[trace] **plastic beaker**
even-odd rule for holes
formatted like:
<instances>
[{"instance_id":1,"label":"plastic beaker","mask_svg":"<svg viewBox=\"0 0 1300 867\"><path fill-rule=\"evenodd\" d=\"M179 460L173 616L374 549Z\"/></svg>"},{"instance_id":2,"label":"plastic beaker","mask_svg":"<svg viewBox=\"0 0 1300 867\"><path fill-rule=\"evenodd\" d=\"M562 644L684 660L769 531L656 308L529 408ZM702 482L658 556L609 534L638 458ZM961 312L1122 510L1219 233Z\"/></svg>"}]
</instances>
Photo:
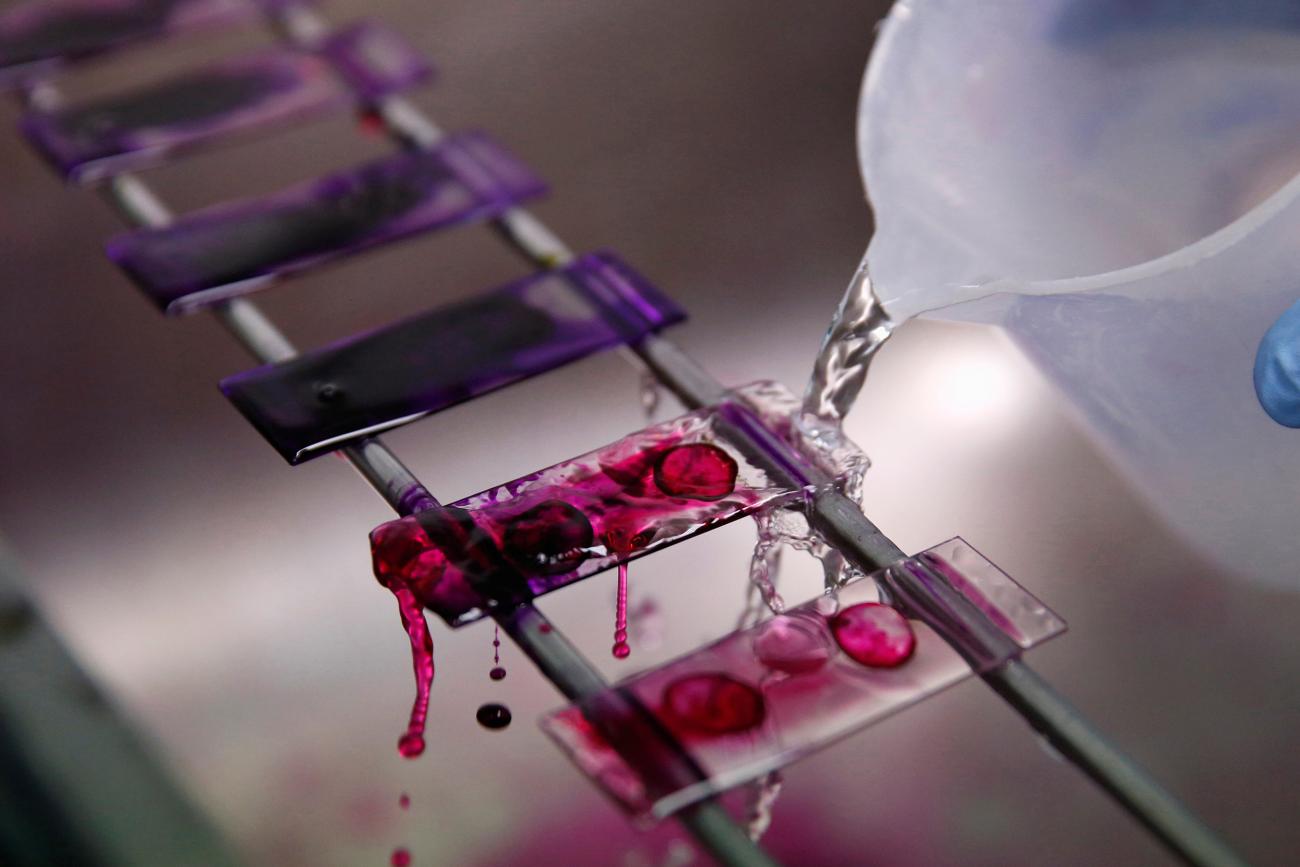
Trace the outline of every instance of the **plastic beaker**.
<instances>
[{"instance_id":1,"label":"plastic beaker","mask_svg":"<svg viewBox=\"0 0 1300 867\"><path fill-rule=\"evenodd\" d=\"M1198 548L1237 572L1300 588L1300 432L1277 425L1260 408L1251 381L1257 345L1271 324L1300 297L1300 7L1289 0L1017 0L903 0L889 14L866 73L858 120L861 165L878 226L866 256L877 294L896 321L920 313L1000 324L1076 406L1157 511Z\"/></svg>"}]
</instances>

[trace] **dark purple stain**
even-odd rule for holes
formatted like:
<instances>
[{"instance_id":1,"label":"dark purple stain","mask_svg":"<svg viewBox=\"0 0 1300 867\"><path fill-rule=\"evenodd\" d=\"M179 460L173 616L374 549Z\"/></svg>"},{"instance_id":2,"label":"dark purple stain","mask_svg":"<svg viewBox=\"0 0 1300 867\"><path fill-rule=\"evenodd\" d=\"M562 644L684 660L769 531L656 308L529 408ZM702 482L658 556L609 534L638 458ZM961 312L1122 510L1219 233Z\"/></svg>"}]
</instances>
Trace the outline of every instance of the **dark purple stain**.
<instances>
[{"instance_id":1,"label":"dark purple stain","mask_svg":"<svg viewBox=\"0 0 1300 867\"><path fill-rule=\"evenodd\" d=\"M234 19L255 11L254 5L233 3L226 0L134 0L130 2L28 2L9 7L0 16L0 69L44 61L80 58L104 52L114 48L222 19Z\"/></svg>"},{"instance_id":2,"label":"dark purple stain","mask_svg":"<svg viewBox=\"0 0 1300 867\"><path fill-rule=\"evenodd\" d=\"M734 490L738 469L736 462L723 450L710 444L694 443L675 447L665 452L655 464L654 481L660 490L671 496L708 500L720 499Z\"/></svg>"},{"instance_id":3,"label":"dark purple stain","mask_svg":"<svg viewBox=\"0 0 1300 867\"><path fill-rule=\"evenodd\" d=\"M679 309L611 254L588 254L560 271L540 273L463 302L443 307L278 364L262 367L222 380L221 390L286 459L295 464L333 450L361 433L408 422L597 352L644 336L685 318ZM318 391L323 383L334 385L340 398L322 403ZM583 299L598 289L610 296L594 304ZM627 318L640 317L633 333L625 332Z\"/></svg>"},{"instance_id":4,"label":"dark purple stain","mask_svg":"<svg viewBox=\"0 0 1300 867\"><path fill-rule=\"evenodd\" d=\"M595 535L591 524L582 512L563 500L548 500L523 512L508 521L504 535L503 546L505 555L523 570L530 573L548 575L570 572L590 556Z\"/></svg>"},{"instance_id":5,"label":"dark purple stain","mask_svg":"<svg viewBox=\"0 0 1300 867\"><path fill-rule=\"evenodd\" d=\"M272 281L253 278L285 277L381 245L476 219L487 218L544 191L544 184L514 157L480 133L452 135L432 149L394 155L253 200L222 204L192 213L165 227L127 233L110 240L107 252L159 307L170 313L185 312L265 287Z\"/></svg>"}]
</instances>

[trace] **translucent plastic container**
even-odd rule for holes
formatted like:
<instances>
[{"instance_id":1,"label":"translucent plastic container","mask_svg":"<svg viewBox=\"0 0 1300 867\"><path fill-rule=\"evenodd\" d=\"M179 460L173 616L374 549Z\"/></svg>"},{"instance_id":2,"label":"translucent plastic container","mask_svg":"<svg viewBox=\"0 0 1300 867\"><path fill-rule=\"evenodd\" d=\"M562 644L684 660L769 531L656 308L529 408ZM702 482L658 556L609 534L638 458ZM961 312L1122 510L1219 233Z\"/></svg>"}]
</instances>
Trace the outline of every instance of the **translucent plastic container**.
<instances>
[{"instance_id":1,"label":"translucent plastic container","mask_svg":"<svg viewBox=\"0 0 1300 867\"><path fill-rule=\"evenodd\" d=\"M878 225L866 258L877 291L894 320L925 314L1002 324L1049 378L1065 392L1163 517L1200 549L1233 570L1300 588L1300 432L1277 425L1260 407L1251 382L1256 350L1266 330L1300 295L1300 6L1291 0L1000 0L992 3L916 0L897 4L883 28L867 72L859 113L860 163Z\"/></svg>"}]
</instances>

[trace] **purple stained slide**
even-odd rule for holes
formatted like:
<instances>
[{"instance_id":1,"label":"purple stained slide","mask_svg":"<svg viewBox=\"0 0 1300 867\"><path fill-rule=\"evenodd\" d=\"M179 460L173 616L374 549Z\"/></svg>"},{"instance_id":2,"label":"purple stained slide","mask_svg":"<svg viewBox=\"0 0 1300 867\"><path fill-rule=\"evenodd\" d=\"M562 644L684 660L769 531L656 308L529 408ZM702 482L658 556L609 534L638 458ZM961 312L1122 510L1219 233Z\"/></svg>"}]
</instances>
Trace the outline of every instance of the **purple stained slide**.
<instances>
[{"instance_id":1,"label":"purple stained slide","mask_svg":"<svg viewBox=\"0 0 1300 867\"><path fill-rule=\"evenodd\" d=\"M924 624L881 602L875 574L845 584L835 596L822 596L646 672L636 674L590 699L547 716L541 725L584 774L631 814L658 818L787 765L971 675L972 669L953 648ZM944 580L981 610L1023 650L1064 632L1064 622L960 538L954 539L888 568L925 570L931 580ZM628 718L640 719L642 728L656 736L633 741L621 734ZM664 765L675 769L670 775L656 770ZM988 667L1006 661L989 659Z\"/></svg>"},{"instance_id":2,"label":"purple stained slide","mask_svg":"<svg viewBox=\"0 0 1300 867\"><path fill-rule=\"evenodd\" d=\"M240 20L260 13L259 3L254 0L28 0L0 11L0 87L14 85L48 74L64 63L103 54L124 47L169 35Z\"/></svg>"},{"instance_id":3,"label":"purple stained slide","mask_svg":"<svg viewBox=\"0 0 1300 867\"><path fill-rule=\"evenodd\" d=\"M336 449L365 435L395 427L605 349L635 342L686 317L683 312L642 277L609 253L594 253L556 270L543 272L473 297L328 346L281 363L261 367L222 380L221 390L287 460L296 464Z\"/></svg>"},{"instance_id":4,"label":"purple stained slide","mask_svg":"<svg viewBox=\"0 0 1300 867\"><path fill-rule=\"evenodd\" d=\"M172 156L267 130L332 109L368 102L421 83L432 73L427 63L397 33L364 21L332 35L318 50L276 49L230 58L133 91L52 110L31 109L22 119L22 129L35 148L70 181L93 182L118 173L161 163Z\"/></svg>"},{"instance_id":5,"label":"purple stained slide","mask_svg":"<svg viewBox=\"0 0 1300 867\"><path fill-rule=\"evenodd\" d=\"M480 133L452 135L430 150L397 154L256 199L222 204L189 214L166 227L122 234L108 242L108 255L127 272L157 306L169 313L183 313L267 287L276 280L381 245L464 222L490 218L545 191L545 185L522 162Z\"/></svg>"},{"instance_id":6,"label":"purple stained slide","mask_svg":"<svg viewBox=\"0 0 1300 867\"><path fill-rule=\"evenodd\" d=\"M767 507L802 504L805 491L757 466L726 437L738 413L778 430L798 412L799 400L777 383L763 382L732 391L725 402L643 430L610 445L443 507L384 524L371 533L376 577L392 591L405 590L454 627L482 618L488 594L501 603L530 599Z\"/></svg>"}]
</instances>

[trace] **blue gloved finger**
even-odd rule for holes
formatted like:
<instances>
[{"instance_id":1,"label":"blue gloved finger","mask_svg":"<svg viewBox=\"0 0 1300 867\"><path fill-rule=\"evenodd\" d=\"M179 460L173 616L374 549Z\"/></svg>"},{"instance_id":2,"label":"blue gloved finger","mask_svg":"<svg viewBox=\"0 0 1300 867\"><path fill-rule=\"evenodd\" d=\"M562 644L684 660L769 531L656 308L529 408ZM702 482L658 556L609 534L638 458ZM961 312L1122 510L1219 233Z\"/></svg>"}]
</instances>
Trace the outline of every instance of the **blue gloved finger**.
<instances>
[{"instance_id":1,"label":"blue gloved finger","mask_svg":"<svg viewBox=\"0 0 1300 867\"><path fill-rule=\"evenodd\" d=\"M1259 402L1268 415L1280 424L1294 428L1300 428L1300 301L1283 313L1265 334L1258 349L1254 369L1254 385Z\"/></svg>"}]
</instances>

